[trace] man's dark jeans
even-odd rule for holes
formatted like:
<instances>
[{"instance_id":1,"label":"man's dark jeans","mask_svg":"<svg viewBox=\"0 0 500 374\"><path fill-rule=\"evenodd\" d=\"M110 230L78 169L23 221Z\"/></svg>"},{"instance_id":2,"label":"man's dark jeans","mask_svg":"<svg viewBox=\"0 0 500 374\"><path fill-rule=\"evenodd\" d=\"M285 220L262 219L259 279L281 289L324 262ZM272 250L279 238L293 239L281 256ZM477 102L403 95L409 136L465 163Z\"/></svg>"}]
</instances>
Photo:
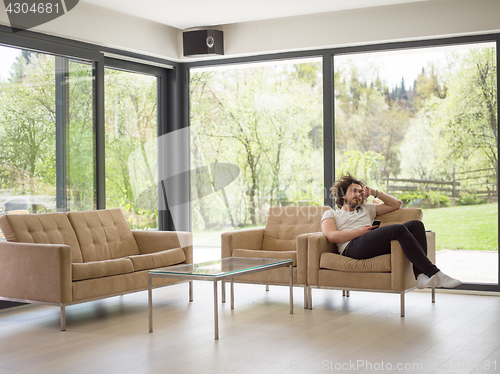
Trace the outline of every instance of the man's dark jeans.
<instances>
[{"instance_id":1,"label":"man's dark jeans","mask_svg":"<svg viewBox=\"0 0 500 374\"><path fill-rule=\"evenodd\" d=\"M402 224L397 224L381 227L370 231L364 235L351 241L343 254L348 257L356 259L366 259L385 254L391 254L391 240L398 240L406 256L412 263L415 276L416 278L421 272L430 277L440 270L427 258L427 243L424 224L416 219Z\"/></svg>"}]
</instances>

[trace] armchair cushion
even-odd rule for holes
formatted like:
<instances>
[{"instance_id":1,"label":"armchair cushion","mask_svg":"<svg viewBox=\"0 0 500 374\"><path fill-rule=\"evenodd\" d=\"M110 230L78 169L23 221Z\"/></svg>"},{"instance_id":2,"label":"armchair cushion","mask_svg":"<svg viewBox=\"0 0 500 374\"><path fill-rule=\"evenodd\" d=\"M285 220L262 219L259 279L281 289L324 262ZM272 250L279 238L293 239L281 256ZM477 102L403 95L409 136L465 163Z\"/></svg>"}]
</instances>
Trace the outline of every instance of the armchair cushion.
<instances>
[{"instance_id":1,"label":"armchair cushion","mask_svg":"<svg viewBox=\"0 0 500 374\"><path fill-rule=\"evenodd\" d=\"M363 260L358 260L337 254L327 252L320 255L320 268L325 269L349 272L365 272L369 273L380 272L391 272L391 255L387 254Z\"/></svg>"},{"instance_id":2,"label":"armchair cushion","mask_svg":"<svg viewBox=\"0 0 500 374\"><path fill-rule=\"evenodd\" d=\"M284 259L289 259L293 260L293 266L297 266L297 251L271 251L255 250L237 249L233 249L233 257L261 258L281 259L286 260Z\"/></svg>"},{"instance_id":3,"label":"armchair cushion","mask_svg":"<svg viewBox=\"0 0 500 374\"><path fill-rule=\"evenodd\" d=\"M295 251L296 247L295 238L302 234L321 231L320 223L323 213L330 207L307 207L271 207L264 232L264 236L261 249L271 251Z\"/></svg>"},{"instance_id":4,"label":"armchair cushion","mask_svg":"<svg viewBox=\"0 0 500 374\"><path fill-rule=\"evenodd\" d=\"M385 226L395 224L401 224L407 222L411 220L417 220L422 221L423 217L423 213L421 209L411 208L406 208L402 209L398 209L392 212L387 213L382 215L376 216L376 219L381 221L381 226Z\"/></svg>"}]
</instances>

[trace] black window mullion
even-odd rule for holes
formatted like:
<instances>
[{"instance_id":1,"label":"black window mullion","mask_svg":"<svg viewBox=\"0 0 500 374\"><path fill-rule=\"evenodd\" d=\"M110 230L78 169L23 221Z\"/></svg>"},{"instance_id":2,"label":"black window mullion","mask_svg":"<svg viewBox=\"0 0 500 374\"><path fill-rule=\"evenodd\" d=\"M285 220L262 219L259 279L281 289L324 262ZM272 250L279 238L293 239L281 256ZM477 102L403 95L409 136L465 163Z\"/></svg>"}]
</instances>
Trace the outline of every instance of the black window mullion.
<instances>
[{"instance_id":1,"label":"black window mullion","mask_svg":"<svg viewBox=\"0 0 500 374\"><path fill-rule=\"evenodd\" d=\"M67 122L69 106L68 94L69 61L66 57L55 56L55 86L56 108L56 201L57 211L64 212L67 210L67 156Z\"/></svg>"},{"instance_id":2,"label":"black window mullion","mask_svg":"<svg viewBox=\"0 0 500 374\"><path fill-rule=\"evenodd\" d=\"M105 118L104 85L104 56L93 62L93 85L94 97L93 124L95 148L94 171L94 189L95 193L94 200L96 209L106 209L105 172Z\"/></svg>"},{"instance_id":3,"label":"black window mullion","mask_svg":"<svg viewBox=\"0 0 500 374\"><path fill-rule=\"evenodd\" d=\"M334 119L334 76L333 57L330 53L323 54L323 114L323 134L324 168L324 204L326 205L333 206L333 199L328 189L334 184L335 168L335 142Z\"/></svg>"}]
</instances>

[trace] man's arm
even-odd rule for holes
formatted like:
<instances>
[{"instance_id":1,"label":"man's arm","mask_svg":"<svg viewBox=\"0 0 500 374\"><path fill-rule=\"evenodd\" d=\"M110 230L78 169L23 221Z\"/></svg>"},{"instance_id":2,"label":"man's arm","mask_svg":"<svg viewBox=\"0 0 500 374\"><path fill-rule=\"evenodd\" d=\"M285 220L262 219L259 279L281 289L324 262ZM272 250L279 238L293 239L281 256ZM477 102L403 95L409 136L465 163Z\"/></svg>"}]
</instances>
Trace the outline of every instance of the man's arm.
<instances>
[{"instance_id":1,"label":"man's arm","mask_svg":"<svg viewBox=\"0 0 500 374\"><path fill-rule=\"evenodd\" d=\"M394 211L398 209L402 206L403 202L392 196L379 191L377 197L385 204L376 204L376 215L382 215ZM365 185L365 197L370 195L375 197L377 195L377 191Z\"/></svg>"},{"instance_id":2,"label":"man's arm","mask_svg":"<svg viewBox=\"0 0 500 374\"><path fill-rule=\"evenodd\" d=\"M335 218L325 218L321 223L321 228L324 235L325 235L329 242L334 243L341 243L349 241L353 239L361 236L365 234L377 226L366 225L361 228L357 230L347 231L338 231L336 227Z\"/></svg>"}]
</instances>

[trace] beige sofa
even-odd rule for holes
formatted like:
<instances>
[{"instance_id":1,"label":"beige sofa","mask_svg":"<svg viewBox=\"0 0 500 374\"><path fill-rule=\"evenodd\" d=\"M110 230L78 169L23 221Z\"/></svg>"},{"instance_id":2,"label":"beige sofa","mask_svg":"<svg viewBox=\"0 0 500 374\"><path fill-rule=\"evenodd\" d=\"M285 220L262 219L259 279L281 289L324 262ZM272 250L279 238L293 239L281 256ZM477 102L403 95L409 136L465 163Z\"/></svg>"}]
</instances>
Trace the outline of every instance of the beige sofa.
<instances>
[{"instance_id":1,"label":"beige sofa","mask_svg":"<svg viewBox=\"0 0 500 374\"><path fill-rule=\"evenodd\" d=\"M188 232L174 232L131 230L128 225L120 209L110 209L80 212L12 215L4 215L0 217L0 228L8 242L0 241L0 299L32 303L36 302L60 306L61 310L61 330L65 331L65 307L68 305L148 289L148 270L184 263L193 263L192 234ZM161 278L153 278L153 286L157 287L179 282ZM190 299L192 290L192 283L190 283Z\"/></svg>"},{"instance_id":2,"label":"beige sofa","mask_svg":"<svg viewBox=\"0 0 500 374\"><path fill-rule=\"evenodd\" d=\"M391 241L391 253L364 260L357 260L339 255L335 244L330 243L321 232L308 236L308 267L307 271L308 281L308 307L312 310L312 288L322 288L343 290L345 295L349 296L349 290L394 293L401 294L401 317L405 316L405 293L416 288L416 281L412 269L412 265L403 252L400 244L396 241ZM402 223L412 220L422 220L423 214L420 209L400 209L393 212L378 216L375 219L382 221L381 226ZM435 264L435 232L426 231L428 250L427 256ZM435 302L435 289L432 287L432 302Z\"/></svg>"}]
</instances>

